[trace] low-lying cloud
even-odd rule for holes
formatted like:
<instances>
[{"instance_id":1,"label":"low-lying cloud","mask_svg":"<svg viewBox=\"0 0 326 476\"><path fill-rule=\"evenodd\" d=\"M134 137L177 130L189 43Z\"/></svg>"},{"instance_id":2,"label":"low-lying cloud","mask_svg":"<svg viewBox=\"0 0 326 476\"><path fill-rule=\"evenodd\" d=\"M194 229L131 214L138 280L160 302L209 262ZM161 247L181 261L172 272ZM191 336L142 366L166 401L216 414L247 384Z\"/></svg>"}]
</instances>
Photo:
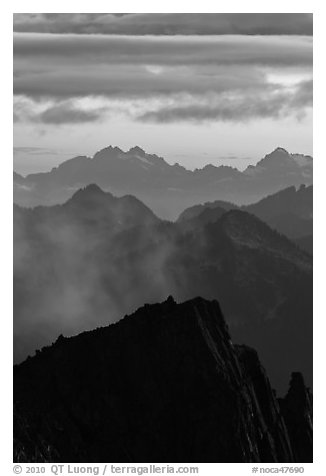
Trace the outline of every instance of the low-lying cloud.
<instances>
[{"instance_id":1,"label":"low-lying cloud","mask_svg":"<svg viewBox=\"0 0 326 476\"><path fill-rule=\"evenodd\" d=\"M60 103L47 106L43 109L40 110L33 101L29 101L25 98L21 98L15 101L14 110L14 122L27 122L53 125L70 124L76 124L92 122L101 120L105 113L105 108L89 109L84 109L79 106L72 100L63 101Z\"/></svg>"},{"instance_id":2,"label":"low-lying cloud","mask_svg":"<svg viewBox=\"0 0 326 476\"><path fill-rule=\"evenodd\" d=\"M254 119L279 118L294 116L300 119L304 116L308 108L312 108L313 96L313 85L312 80L302 81L294 85L287 86L265 82L256 78L245 90L239 89L235 83L232 87L232 82L216 91L205 92L205 90L186 93L178 93L171 90L169 96L167 91L159 97L142 96L140 91L140 97L132 101L127 99L121 100L117 98L93 98L92 108L85 106L85 101L78 99L70 99L59 102L48 101L44 107L42 102L29 99L23 96L16 99L14 109L17 122L43 123L49 125L79 124L99 121L122 115L136 121L159 123L186 122L193 122L197 123L211 121L236 122L250 121Z\"/></svg>"},{"instance_id":3,"label":"low-lying cloud","mask_svg":"<svg viewBox=\"0 0 326 476\"><path fill-rule=\"evenodd\" d=\"M312 107L312 81L304 81L291 91L285 89L275 90L268 93L259 94L249 94L246 96L220 96L210 97L201 102L191 101L185 104L176 103L167 107L163 107L153 111L149 111L138 117L139 121L165 123L180 121L200 122L211 121L246 121L259 118L277 118L284 117L295 114L299 119L305 114L305 108Z\"/></svg>"},{"instance_id":4,"label":"low-lying cloud","mask_svg":"<svg viewBox=\"0 0 326 476\"><path fill-rule=\"evenodd\" d=\"M40 115L39 119L42 123L49 124L81 123L88 122L92 122L101 119L103 113L102 109L96 110L88 110L88 111L76 108L72 105L66 105L62 104L64 105L59 105L49 108Z\"/></svg>"}]
</instances>

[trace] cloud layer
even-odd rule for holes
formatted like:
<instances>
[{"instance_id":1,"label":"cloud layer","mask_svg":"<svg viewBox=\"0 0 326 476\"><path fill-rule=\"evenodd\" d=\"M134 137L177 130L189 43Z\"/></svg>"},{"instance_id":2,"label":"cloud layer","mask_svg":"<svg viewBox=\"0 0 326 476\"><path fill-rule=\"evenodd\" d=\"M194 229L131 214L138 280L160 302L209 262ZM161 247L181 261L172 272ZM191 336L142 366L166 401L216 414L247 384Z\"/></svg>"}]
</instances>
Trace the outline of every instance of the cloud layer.
<instances>
[{"instance_id":1,"label":"cloud layer","mask_svg":"<svg viewBox=\"0 0 326 476\"><path fill-rule=\"evenodd\" d=\"M276 89L267 93L263 92L239 96L213 96L204 101L199 102L193 101L183 104L177 103L170 106L165 106L143 114L138 119L149 122L164 123L183 121L201 122L214 121L243 121L247 122L253 119L262 118L282 118L296 113L299 119L304 114L303 109L312 106L312 81L305 81L290 90Z\"/></svg>"},{"instance_id":2,"label":"cloud layer","mask_svg":"<svg viewBox=\"0 0 326 476\"><path fill-rule=\"evenodd\" d=\"M54 33L101 34L144 35L218 35L233 34L256 35L312 35L313 27L312 14L300 13L212 13L207 14L203 13L192 14L188 13L157 13L115 14L100 13L90 14L60 14L56 13L42 14L27 13L27 14L14 14L14 31L27 32Z\"/></svg>"},{"instance_id":3,"label":"cloud layer","mask_svg":"<svg viewBox=\"0 0 326 476\"><path fill-rule=\"evenodd\" d=\"M242 121L254 118L275 118L290 115L300 118L312 103L312 39L310 35L311 15L295 14L219 15L183 14L178 15L154 14L109 15L43 14L20 14L15 16L14 54L14 92L16 96L14 115L16 121L56 125L95 122L121 112L134 120L147 122L200 121ZM143 31L152 35L140 35L140 26L146 23L148 28ZM161 29L169 24L170 33Z\"/></svg>"}]
</instances>

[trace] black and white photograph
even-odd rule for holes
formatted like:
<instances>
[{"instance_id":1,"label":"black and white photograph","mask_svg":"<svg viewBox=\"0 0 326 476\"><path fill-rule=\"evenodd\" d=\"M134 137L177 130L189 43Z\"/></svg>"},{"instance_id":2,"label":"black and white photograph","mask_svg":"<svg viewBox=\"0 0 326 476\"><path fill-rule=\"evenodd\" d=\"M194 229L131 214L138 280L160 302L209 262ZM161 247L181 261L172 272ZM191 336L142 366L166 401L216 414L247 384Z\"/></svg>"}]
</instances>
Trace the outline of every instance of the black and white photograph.
<instances>
[{"instance_id":1,"label":"black and white photograph","mask_svg":"<svg viewBox=\"0 0 326 476\"><path fill-rule=\"evenodd\" d=\"M201 463L250 463L246 475L263 464L292 468L301 474L304 464L313 461L313 13L257 13L13 13L13 440L12 445L14 469L37 464L62 464L173 465L185 468L181 472L196 473Z\"/></svg>"}]
</instances>

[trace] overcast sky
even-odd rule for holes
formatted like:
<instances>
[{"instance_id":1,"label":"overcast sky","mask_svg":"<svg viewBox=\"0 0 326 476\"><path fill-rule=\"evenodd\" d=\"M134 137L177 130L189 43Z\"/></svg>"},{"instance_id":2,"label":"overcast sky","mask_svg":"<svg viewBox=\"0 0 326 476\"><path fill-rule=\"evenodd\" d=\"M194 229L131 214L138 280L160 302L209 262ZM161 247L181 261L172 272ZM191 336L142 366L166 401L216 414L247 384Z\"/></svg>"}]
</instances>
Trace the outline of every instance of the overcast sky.
<instances>
[{"instance_id":1,"label":"overcast sky","mask_svg":"<svg viewBox=\"0 0 326 476\"><path fill-rule=\"evenodd\" d=\"M202 167L207 163L224 164L244 168L278 146L285 147L291 152L312 153L312 14L273 14L14 14L14 121L15 169L22 173L48 169L71 156L79 154L92 155L103 146L116 145L125 150L135 145L163 156L171 163L178 162L189 168Z\"/></svg>"}]
</instances>

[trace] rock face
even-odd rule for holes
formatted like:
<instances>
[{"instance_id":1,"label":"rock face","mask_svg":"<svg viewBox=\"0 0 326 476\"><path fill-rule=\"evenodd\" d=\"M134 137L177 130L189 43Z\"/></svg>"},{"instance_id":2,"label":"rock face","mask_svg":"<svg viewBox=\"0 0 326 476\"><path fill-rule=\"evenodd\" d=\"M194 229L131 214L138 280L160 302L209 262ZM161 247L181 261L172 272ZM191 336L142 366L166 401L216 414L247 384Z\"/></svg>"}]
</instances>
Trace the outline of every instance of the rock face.
<instances>
[{"instance_id":1,"label":"rock face","mask_svg":"<svg viewBox=\"0 0 326 476\"><path fill-rule=\"evenodd\" d=\"M233 346L218 301L206 301L200 297L179 305L171 298L160 304L146 305L116 324L69 338L60 337L51 347L47 347L14 369L14 462L300 462L311 461L311 407L310 398L300 377L293 378L288 396L278 402L255 351L245 346Z\"/></svg>"}]
</instances>

